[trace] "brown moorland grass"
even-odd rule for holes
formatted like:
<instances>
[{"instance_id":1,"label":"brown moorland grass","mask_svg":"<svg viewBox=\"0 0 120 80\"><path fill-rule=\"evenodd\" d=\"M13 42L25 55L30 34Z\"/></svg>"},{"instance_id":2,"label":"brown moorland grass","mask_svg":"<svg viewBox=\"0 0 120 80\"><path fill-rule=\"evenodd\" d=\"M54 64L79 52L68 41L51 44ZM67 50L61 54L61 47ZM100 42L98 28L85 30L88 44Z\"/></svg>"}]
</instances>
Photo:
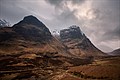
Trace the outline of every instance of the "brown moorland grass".
<instances>
[{"instance_id":1,"label":"brown moorland grass","mask_svg":"<svg viewBox=\"0 0 120 80\"><path fill-rule=\"evenodd\" d=\"M82 78L88 77L86 78L99 79L106 79L119 80L120 78L120 63L119 65L120 61L120 57L113 57L115 58L110 59L112 58L108 59L100 60L99 62L99 60L94 63L90 65L86 65L80 66L72 67L67 71L70 73L71 73L76 76L77 75L79 77L81 77L81 75L85 76Z\"/></svg>"}]
</instances>

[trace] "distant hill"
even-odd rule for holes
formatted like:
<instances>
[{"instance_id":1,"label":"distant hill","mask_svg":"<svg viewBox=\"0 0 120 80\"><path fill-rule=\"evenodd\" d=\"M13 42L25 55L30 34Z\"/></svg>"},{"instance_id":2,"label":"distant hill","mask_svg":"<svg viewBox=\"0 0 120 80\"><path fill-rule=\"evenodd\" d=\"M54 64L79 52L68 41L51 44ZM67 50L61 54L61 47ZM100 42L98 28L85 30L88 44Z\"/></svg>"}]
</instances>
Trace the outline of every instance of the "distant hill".
<instances>
[{"instance_id":1,"label":"distant hill","mask_svg":"<svg viewBox=\"0 0 120 80\"><path fill-rule=\"evenodd\" d=\"M118 49L117 49L107 54L109 54L115 56L120 56L120 48Z\"/></svg>"}]
</instances>

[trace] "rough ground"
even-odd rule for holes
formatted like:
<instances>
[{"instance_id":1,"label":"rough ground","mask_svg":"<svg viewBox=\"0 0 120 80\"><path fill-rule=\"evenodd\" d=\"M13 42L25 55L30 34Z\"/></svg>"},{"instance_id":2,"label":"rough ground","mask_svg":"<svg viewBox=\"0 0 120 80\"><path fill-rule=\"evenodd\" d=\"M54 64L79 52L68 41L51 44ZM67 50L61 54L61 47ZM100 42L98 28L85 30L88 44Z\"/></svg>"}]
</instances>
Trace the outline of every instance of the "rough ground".
<instances>
[{"instance_id":1,"label":"rough ground","mask_svg":"<svg viewBox=\"0 0 120 80\"><path fill-rule=\"evenodd\" d=\"M26 80L30 79L31 80L35 79L40 80L47 80L55 78L56 76L62 74L62 73L66 73L66 71L70 66L74 66L87 64L91 63L91 61L88 57L88 60L87 58L83 59L77 58L72 58L58 55L58 53L55 53L51 52L53 53L48 52L44 53L36 53L22 52L18 54L14 54L0 55L0 80L17 80L15 79L21 80L26 79Z\"/></svg>"},{"instance_id":2,"label":"rough ground","mask_svg":"<svg viewBox=\"0 0 120 80\"><path fill-rule=\"evenodd\" d=\"M62 76L60 79L57 78L56 80L120 80L120 57L107 57L109 58L98 59L100 60L95 60L92 64L84 65L77 66L71 67L67 70L66 71L66 72L60 75L59 75L55 77Z\"/></svg>"}]
</instances>

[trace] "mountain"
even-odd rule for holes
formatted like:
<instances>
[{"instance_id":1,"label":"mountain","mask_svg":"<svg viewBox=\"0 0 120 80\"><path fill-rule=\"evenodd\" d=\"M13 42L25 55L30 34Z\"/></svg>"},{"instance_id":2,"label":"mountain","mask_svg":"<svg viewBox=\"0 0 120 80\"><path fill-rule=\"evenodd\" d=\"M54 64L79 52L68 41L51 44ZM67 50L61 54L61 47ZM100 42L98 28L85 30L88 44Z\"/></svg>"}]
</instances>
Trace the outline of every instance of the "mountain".
<instances>
[{"instance_id":1,"label":"mountain","mask_svg":"<svg viewBox=\"0 0 120 80\"><path fill-rule=\"evenodd\" d=\"M70 28L66 29L60 31L60 35L57 35L59 34L53 36L47 27L39 20L35 17L31 15L25 17L19 22L11 27L4 27L0 28L0 80L58 80L56 79L63 80L71 80L71 79L75 80L84 79L82 80L91 79L99 79L104 80L108 79L112 80L111 75L106 74L106 70L109 74L115 73L112 78L117 78L114 80L119 80L119 66L119 62L120 58L116 57L110 56L110 59L108 59L109 56L105 57L103 52L96 48L86 36L80 29L79 26L71 26ZM102 76L101 73L105 73ZM91 69L92 71L92 76L91 73Z\"/></svg>"},{"instance_id":2,"label":"mountain","mask_svg":"<svg viewBox=\"0 0 120 80\"><path fill-rule=\"evenodd\" d=\"M11 27L8 27L0 28L0 53L4 54L24 52L36 52L34 53L41 52L58 52L63 54L66 53L65 55L67 54L65 46L58 40L52 36L48 28L40 21L35 17L31 15L29 16L24 17L24 19L19 22Z\"/></svg>"},{"instance_id":3,"label":"mountain","mask_svg":"<svg viewBox=\"0 0 120 80\"><path fill-rule=\"evenodd\" d=\"M24 19L18 23L13 26L13 31L14 31L19 35L23 37L23 38L27 40L38 41L40 42L52 39L52 36L48 28L41 22L35 17L33 16L26 16L28 17L24 17Z\"/></svg>"},{"instance_id":4,"label":"mountain","mask_svg":"<svg viewBox=\"0 0 120 80\"><path fill-rule=\"evenodd\" d=\"M14 27L10 28L4 28L0 29L1 34L0 35L1 39L0 37L0 41L5 41L10 39L10 38L14 39L12 38L17 39L15 38L19 39L23 39L29 41L39 41L40 42L52 39L52 36L48 28L41 22L35 17L33 16L25 16L23 20L12 26Z\"/></svg>"},{"instance_id":5,"label":"mountain","mask_svg":"<svg viewBox=\"0 0 120 80\"><path fill-rule=\"evenodd\" d=\"M60 31L60 40L52 35L47 27L40 21L35 17L31 15L25 17L19 22L11 27L6 27L0 28L0 45L1 43L0 49L0 53L17 53L25 51L26 52L45 52L57 52L63 55L72 56L70 55L79 56L102 56L103 54L103 52L102 52L94 46L91 42L80 29L79 27L74 25L69 28L70 29L65 29Z\"/></svg>"},{"instance_id":6,"label":"mountain","mask_svg":"<svg viewBox=\"0 0 120 80\"><path fill-rule=\"evenodd\" d=\"M115 56L120 56L120 48L118 49L117 49L107 54L109 54Z\"/></svg>"},{"instance_id":7,"label":"mountain","mask_svg":"<svg viewBox=\"0 0 120 80\"><path fill-rule=\"evenodd\" d=\"M36 52L34 53L40 52L44 53L45 52L52 52L56 53L56 52L60 54L60 55L73 56L102 56L105 54L102 52L94 46L91 42L80 29L79 26L76 26L74 25L67 29L64 29L60 31L60 39L57 39L59 38L53 36L47 27L40 21L35 17L31 15L24 17L21 21L11 27L6 27L0 28L0 53L5 54L17 53L24 52Z\"/></svg>"},{"instance_id":8,"label":"mountain","mask_svg":"<svg viewBox=\"0 0 120 80\"><path fill-rule=\"evenodd\" d=\"M79 26L73 25L74 26L70 26L68 29L64 29L60 31L60 33L61 41L66 45L68 50L69 50L71 54L79 56L103 56L104 54L104 53L95 47L91 42L80 29Z\"/></svg>"}]
</instances>

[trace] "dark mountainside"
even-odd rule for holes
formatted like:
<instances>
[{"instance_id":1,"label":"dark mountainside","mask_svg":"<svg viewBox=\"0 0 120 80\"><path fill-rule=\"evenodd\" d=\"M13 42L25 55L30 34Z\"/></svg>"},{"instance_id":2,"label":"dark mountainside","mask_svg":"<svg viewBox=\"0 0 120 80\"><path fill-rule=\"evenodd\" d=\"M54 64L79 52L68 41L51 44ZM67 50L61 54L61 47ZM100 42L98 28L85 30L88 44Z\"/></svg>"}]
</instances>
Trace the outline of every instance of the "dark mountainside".
<instances>
[{"instance_id":1,"label":"dark mountainside","mask_svg":"<svg viewBox=\"0 0 120 80\"><path fill-rule=\"evenodd\" d=\"M0 41L5 41L10 39L8 38L13 38L17 39L15 38L19 39L20 38L26 40L35 41L39 41L40 42L52 39L52 36L48 28L41 22L35 17L33 16L28 16L26 17L21 21L18 23L14 25L13 26L11 29L11 31L10 28L9 29L11 32L9 35L9 32L5 31L7 29L3 28L1 30L2 33L0 35L1 39L0 37ZM9 37L6 37L7 36Z\"/></svg>"},{"instance_id":2,"label":"dark mountainside","mask_svg":"<svg viewBox=\"0 0 120 80\"><path fill-rule=\"evenodd\" d=\"M14 31L18 34L22 36L24 39L34 41L39 41L40 42L49 40L48 41L53 38L52 37L52 36L48 28L41 22L35 17L33 16L28 16L26 17L21 21L13 26L13 31Z\"/></svg>"},{"instance_id":3,"label":"dark mountainside","mask_svg":"<svg viewBox=\"0 0 120 80\"><path fill-rule=\"evenodd\" d=\"M60 33L61 41L66 45L68 49L73 55L82 56L104 56L105 54L94 46L91 42L80 29L79 26L72 25L74 26L71 26L67 29L61 30Z\"/></svg>"},{"instance_id":4,"label":"dark mountainside","mask_svg":"<svg viewBox=\"0 0 120 80\"><path fill-rule=\"evenodd\" d=\"M106 58L107 56L93 45L91 42L80 29L78 26L72 26L68 29L61 30L60 33L60 38L54 37L50 32L48 28L40 21L35 17L31 15L29 16L24 17L24 19L19 22L11 27L4 27L0 28L0 80L84 80L88 79L91 80L95 79L106 80L112 80L114 78L119 80L118 72L120 72L118 68L120 67L116 65L117 64L118 64L119 59L118 57L112 60L111 58L111 63L108 58L107 60ZM105 76L101 75L101 65L102 58L108 61L107 61L103 62L102 63L102 69L106 71L106 70L110 71L110 75L112 71L115 73L112 77L104 72ZM112 64L112 61L116 62L115 66ZM108 64L108 65L109 67L110 68L106 68L106 64ZM115 67L116 68L112 70L111 67ZM96 58L101 60L95 60ZM97 74L99 70L100 74ZM109 63L107 63L104 62L110 62ZM76 67L80 67L80 69L78 68ZM109 65L113 65L111 66L110 67ZM104 68L104 64L105 63L105 64Z\"/></svg>"},{"instance_id":5,"label":"dark mountainside","mask_svg":"<svg viewBox=\"0 0 120 80\"><path fill-rule=\"evenodd\" d=\"M15 53L26 51L41 52L53 52L66 53L67 56L67 51L64 45L58 40L53 37L50 32L48 28L41 22L35 17L33 16L25 16L23 20L14 25L12 26L14 27L8 27L0 28L0 53L4 54Z\"/></svg>"}]
</instances>

